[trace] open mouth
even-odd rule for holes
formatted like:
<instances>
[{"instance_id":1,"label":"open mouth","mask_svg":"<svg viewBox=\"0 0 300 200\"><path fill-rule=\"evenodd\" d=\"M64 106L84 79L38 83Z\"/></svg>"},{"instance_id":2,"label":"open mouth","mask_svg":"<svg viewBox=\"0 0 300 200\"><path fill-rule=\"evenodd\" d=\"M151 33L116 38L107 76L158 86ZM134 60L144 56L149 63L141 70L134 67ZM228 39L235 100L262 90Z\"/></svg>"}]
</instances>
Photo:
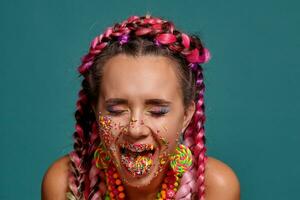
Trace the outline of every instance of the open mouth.
<instances>
[{"instance_id":1,"label":"open mouth","mask_svg":"<svg viewBox=\"0 0 300 200\"><path fill-rule=\"evenodd\" d=\"M134 176L141 176L146 174L150 172L151 167L153 164L153 159L156 149L155 151L154 145L150 144L122 144L121 146L120 144L121 162L122 164L129 173Z\"/></svg>"}]
</instances>

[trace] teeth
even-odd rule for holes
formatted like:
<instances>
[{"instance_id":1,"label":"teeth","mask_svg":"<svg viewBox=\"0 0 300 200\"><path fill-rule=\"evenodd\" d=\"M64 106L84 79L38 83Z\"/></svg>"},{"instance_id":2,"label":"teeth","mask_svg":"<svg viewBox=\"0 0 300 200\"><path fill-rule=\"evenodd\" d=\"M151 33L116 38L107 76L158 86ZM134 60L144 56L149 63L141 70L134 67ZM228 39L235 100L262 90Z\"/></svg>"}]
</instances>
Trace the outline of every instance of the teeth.
<instances>
[{"instance_id":1,"label":"teeth","mask_svg":"<svg viewBox=\"0 0 300 200\"><path fill-rule=\"evenodd\" d=\"M152 144L124 144L120 145L121 147L121 151L123 152L124 150L128 150L135 153L140 153L146 151L151 151L149 150L153 151L154 149L154 145Z\"/></svg>"}]
</instances>

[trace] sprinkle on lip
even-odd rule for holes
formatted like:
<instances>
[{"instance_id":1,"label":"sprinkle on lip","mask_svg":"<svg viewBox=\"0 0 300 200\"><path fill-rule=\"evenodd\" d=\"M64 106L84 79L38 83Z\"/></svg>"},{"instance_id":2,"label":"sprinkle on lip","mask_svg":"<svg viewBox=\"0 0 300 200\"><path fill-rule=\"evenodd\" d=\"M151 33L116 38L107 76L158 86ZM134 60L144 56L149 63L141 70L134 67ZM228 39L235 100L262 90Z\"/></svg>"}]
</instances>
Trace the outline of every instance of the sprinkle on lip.
<instances>
[{"instance_id":1,"label":"sprinkle on lip","mask_svg":"<svg viewBox=\"0 0 300 200\"><path fill-rule=\"evenodd\" d=\"M136 144L124 143L120 145L122 147L120 148L125 148L133 152L140 152L154 150L154 145L152 144Z\"/></svg>"},{"instance_id":2,"label":"sprinkle on lip","mask_svg":"<svg viewBox=\"0 0 300 200\"><path fill-rule=\"evenodd\" d=\"M139 155L136 157L130 154L126 154L121 156L121 162L125 167L129 173L131 173L134 177L138 176L143 175L150 172L151 167L153 163L152 156L152 155L145 156L141 156Z\"/></svg>"},{"instance_id":3,"label":"sprinkle on lip","mask_svg":"<svg viewBox=\"0 0 300 200\"><path fill-rule=\"evenodd\" d=\"M154 145L152 144L135 144L125 143L120 145L121 155L121 162L128 172L132 174L134 177L144 175L150 172L151 166L153 165Z\"/></svg>"}]
</instances>

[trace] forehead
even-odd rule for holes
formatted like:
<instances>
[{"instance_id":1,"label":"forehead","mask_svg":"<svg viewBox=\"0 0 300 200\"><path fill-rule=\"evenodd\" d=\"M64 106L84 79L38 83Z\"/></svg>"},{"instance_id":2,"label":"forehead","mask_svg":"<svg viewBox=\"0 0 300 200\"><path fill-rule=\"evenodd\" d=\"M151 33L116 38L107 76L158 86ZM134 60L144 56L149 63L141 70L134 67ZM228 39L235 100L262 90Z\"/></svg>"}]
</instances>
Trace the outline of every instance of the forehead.
<instances>
[{"instance_id":1,"label":"forehead","mask_svg":"<svg viewBox=\"0 0 300 200\"><path fill-rule=\"evenodd\" d=\"M108 60L103 67L103 76L101 88L101 95L104 95L108 98L116 97L125 98L133 97L154 98L163 98L170 99L180 95L180 86L176 68L176 63L172 60L166 57L162 56L148 55L135 57L122 54L115 56Z\"/></svg>"}]
</instances>

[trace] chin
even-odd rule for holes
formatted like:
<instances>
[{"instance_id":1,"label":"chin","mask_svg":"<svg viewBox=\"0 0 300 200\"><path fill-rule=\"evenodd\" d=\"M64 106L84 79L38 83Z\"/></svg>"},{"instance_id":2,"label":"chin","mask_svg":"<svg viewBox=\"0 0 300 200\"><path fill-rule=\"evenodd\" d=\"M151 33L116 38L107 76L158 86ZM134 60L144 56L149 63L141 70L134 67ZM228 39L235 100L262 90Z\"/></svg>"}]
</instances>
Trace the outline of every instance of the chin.
<instances>
[{"instance_id":1,"label":"chin","mask_svg":"<svg viewBox=\"0 0 300 200\"><path fill-rule=\"evenodd\" d=\"M153 166L153 172L150 172L149 174L138 177L134 177L127 173L126 170L127 169L121 169L121 172L119 172L121 175L123 181L125 185L129 185L128 186L137 188L144 187L150 185L153 180L157 177L158 168L160 168L157 166Z\"/></svg>"}]
</instances>

